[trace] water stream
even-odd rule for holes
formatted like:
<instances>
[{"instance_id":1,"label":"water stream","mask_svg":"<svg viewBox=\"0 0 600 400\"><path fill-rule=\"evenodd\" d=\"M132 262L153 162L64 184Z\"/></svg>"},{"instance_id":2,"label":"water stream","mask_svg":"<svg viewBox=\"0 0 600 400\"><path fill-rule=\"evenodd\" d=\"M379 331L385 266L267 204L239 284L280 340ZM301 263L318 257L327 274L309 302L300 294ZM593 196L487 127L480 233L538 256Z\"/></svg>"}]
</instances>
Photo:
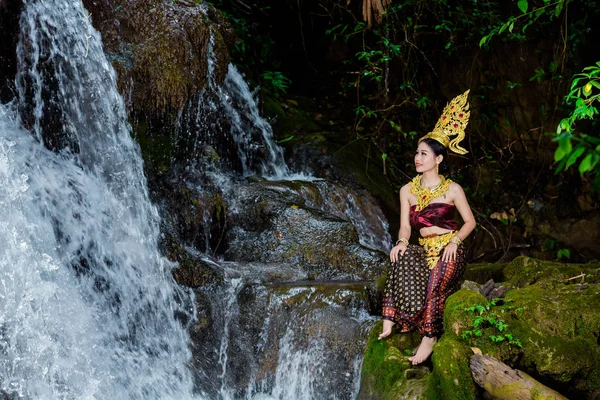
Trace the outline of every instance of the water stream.
<instances>
[{"instance_id":1,"label":"water stream","mask_svg":"<svg viewBox=\"0 0 600 400\"><path fill-rule=\"evenodd\" d=\"M18 49L17 98L10 104L0 106L0 261L0 388L5 395L26 399L194 399L192 377L188 365L190 357L187 327L193 313L193 297L176 286L169 273L173 265L158 252L158 212L149 200L138 147L132 140L123 101L116 89L115 73L104 55L99 34L92 27L87 13L79 0L25 0ZM41 142L57 144L57 152L49 151Z\"/></svg>"}]
</instances>

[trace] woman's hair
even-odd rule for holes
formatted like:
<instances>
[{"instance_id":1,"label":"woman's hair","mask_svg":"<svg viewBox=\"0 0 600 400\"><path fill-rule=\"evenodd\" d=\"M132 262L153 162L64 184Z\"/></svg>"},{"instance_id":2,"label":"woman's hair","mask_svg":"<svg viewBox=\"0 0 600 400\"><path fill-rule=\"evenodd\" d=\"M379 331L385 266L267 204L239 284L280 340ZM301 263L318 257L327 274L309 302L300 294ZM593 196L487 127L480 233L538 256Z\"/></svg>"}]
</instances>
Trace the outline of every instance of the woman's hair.
<instances>
[{"instance_id":1,"label":"woman's hair","mask_svg":"<svg viewBox=\"0 0 600 400\"><path fill-rule=\"evenodd\" d=\"M439 142L433 139L429 138L424 138L426 139L421 140L426 143L432 150L436 157L442 154L443 159L439 166L439 173L445 174L449 170L447 161L447 148Z\"/></svg>"}]
</instances>

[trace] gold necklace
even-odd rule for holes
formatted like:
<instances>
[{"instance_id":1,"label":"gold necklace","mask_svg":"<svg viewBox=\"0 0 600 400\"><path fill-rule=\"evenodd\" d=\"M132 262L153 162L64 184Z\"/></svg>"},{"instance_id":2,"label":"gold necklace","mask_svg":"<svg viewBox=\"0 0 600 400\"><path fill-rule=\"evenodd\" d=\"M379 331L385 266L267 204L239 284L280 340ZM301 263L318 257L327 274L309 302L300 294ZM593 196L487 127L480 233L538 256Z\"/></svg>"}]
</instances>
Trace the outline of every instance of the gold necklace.
<instances>
[{"instance_id":1,"label":"gold necklace","mask_svg":"<svg viewBox=\"0 0 600 400\"><path fill-rule=\"evenodd\" d=\"M450 184L453 183L450 179L446 179L444 176L440 175L440 183L434 187L430 189L421 185L421 181L422 175L418 175L410 182L410 193L415 195L416 199L416 206L415 211L420 211L428 205L434 199L443 196L449 189Z\"/></svg>"}]
</instances>

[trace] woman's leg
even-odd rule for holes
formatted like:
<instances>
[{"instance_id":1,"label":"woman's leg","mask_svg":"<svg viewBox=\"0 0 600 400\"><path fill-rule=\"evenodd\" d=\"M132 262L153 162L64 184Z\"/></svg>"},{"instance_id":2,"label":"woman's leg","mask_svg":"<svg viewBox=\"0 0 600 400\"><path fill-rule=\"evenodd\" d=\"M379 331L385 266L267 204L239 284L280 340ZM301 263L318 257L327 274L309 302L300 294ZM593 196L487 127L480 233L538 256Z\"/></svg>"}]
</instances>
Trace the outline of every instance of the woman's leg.
<instances>
[{"instance_id":1,"label":"woman's leg","mask_svg":"<svg viewBox=\"0 0 600 400\"><path fill-rule=\"evenodd\" d=\"M446 299L455 291L465 269L464 248L461 244L457 252L457 257L456 261L444 262L440 260L432 271L429 280L427 291L427 298L419 330L423 336L422 342L416 355L408 359L415 365L421 363L427 359L431 354L433 350L433 346L443 331L443 313Z\"/></svg>"},{"instance_id":2,"label":"woman's leg","mask_svg":"<svg viewBox=\"0 0 600 400\"><path fill-rule=\"evenodd\" d=\"M427 283L429 278L429 271L426 265L423 251L421 246L409 245L404 255L398 257L398 261L390 265L388 269L388 274L383 294L383 316L384 320L382 334L378 337L381 339L388 336L391 332L393 325L397 323L403 325L402 331L410 331L414 326L410 318L422 309L425 304Z\"/></svg>"}]
</instances>

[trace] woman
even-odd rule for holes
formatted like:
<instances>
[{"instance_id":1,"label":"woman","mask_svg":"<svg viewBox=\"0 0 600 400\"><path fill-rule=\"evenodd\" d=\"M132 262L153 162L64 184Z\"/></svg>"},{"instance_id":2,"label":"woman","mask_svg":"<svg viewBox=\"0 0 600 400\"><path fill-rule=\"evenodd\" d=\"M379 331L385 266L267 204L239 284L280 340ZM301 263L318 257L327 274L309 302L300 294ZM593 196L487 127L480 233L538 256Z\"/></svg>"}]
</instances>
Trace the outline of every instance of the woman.
<instances>
[{"instance_id":1,"label":"woman","mask_svg":"<svg viewBox=\"0 0 600 400\"><path fill-rule=\"evenodd\" d=\"M444 169L448 148L458 154L468 153L458 145L463 138L470 114L467 99L468 91L449 102L433 130L420 139L414 161L418 175L400 190L400 209L401 225L397 242L390 252L391 265L389 269L383 297L383 329L379 339L389 336L395 323L401 325L400 332L408 332L418 328L423 337L415 355L409 358L413 365L421 363L431 355L434 346L443 329L443 312L446 298L454 292L465 267L463 240L472 232L476 225L473 215L461 186L442 176L438 171ZM419 246L410 244L411 225L420 232ZM457 209L464 222L459 231L454 216ZM450 141L450 135L456 137Z\"/></svg>"}]
</instances>

